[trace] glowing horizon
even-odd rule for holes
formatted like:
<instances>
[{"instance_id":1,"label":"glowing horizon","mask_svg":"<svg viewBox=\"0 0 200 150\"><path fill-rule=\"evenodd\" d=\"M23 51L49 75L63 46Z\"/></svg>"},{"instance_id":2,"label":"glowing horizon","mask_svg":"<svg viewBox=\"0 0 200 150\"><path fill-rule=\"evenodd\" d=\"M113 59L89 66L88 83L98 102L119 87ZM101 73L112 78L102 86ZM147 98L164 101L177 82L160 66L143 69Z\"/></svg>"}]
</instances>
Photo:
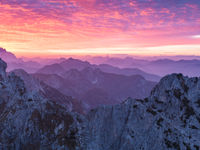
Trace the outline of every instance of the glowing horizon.
<instances>
[{"instance_id":1,"label":"glowing horizon","mask_svg":"<svg viewBox=\"0 0 200 150\"><path fill-rule=\"evenodd\" d=\"M158 0L145 0L141 1L137 0L34 0L36 1L24 0L19 1L11 0L0 0L0 46L12 52L18 56L35 57L40 56L45 57L49 56L76 55L91 55L124 54L148 56L167 55L196 55L200 56L200 1L196 0L180 0L163 0L162 2Z\"/></svg>"}]
</instances>

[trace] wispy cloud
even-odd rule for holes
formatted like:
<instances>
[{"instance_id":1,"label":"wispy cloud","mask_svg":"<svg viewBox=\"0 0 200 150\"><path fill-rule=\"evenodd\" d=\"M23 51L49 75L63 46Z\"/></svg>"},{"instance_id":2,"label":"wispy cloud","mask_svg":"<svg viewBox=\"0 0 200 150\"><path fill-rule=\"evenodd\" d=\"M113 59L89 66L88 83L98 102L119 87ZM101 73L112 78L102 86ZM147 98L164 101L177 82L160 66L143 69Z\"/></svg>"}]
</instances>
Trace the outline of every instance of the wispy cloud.
<instances>
[{"instance_id":1,"label":"wispy cloud","mask_svg":"<svg viewBox=\"0 0 200 150\"><path fill-rule=\"evenodd\" d=\"M44 50L51 49L66 49L66 50L83 47L83 49L87 48L116 47L125 47L129 46L129 48L153 46L189 44L188 45L199 43L200 23L200 0L161 0L80 0L0 0L0 44L3 42L7 42L8 48L15 49L20 49L25 48L31 50L40 48ZM16 44L8 44L12 42Z\"/></svg>"}]
</instances>

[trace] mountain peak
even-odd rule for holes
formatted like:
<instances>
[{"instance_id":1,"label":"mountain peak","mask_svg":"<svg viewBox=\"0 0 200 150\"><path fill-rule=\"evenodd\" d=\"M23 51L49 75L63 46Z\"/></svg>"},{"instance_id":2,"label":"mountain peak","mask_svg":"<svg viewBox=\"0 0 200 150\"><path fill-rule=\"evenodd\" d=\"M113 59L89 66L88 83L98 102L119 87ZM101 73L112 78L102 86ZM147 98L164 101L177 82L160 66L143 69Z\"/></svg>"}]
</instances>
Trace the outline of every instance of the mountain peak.
<instances>
[{"instance_id":1,"label":"mountain peak","mask_svg":"<svg viewBox=\"0 0 200 150\"><path fill-rule=\"evenodd\" d=\"M59 64L66 70L75 69L76 69L80 71L81 70L87 67L90 67L91 65L89 62L80 60L78 59L70 58L66 60L65 60Z\"/></svg>"},{"instance_id":2,"label":"mountain peak","mask_svg":"<svg viewBox=\"0 0 200 150\"><path fill-rule=\"evenodd\" d=\"M84 61L70 57L69 59L66 59L62 62L60 63L85 63L89 64L89 62L85 61Z\"/></svg>"},{"instance_id":3,"label":"mountain peak","mask_svg":"<svg viewBox=\"0 0 200 150\"><path fill-rule=\"evenodd\" d=\"M5 50L7 49L1 48L0 49L0 58L1 58L5 61L7 62L16 61L17 59L15 55L12 53Z\"/></svg>"},{"instance_id":4,"label":"mountain peak","mask_svg":"<svg viewBox=\"0 0 200 150\"><path fill-rule=\"evenodd\" d=\"M76 59L72 57L69 58L64 60L63 62L84 62L84 61L77 59ZM85 60L85 62L86 62L86 61Z\"/></svg>"},{"instance_id":5,"label":"mountain peak","mask_svg":"<svg viewBox=\"0 0 200 150\"><path fill-rule=\"evenodd\" d=\"M170 74L172 75L168 75L162 78L152 91L151 94L151 99L156 100L160 101L160 103L169 103L169 101L174 100L175 104L176 102L176 100L181 100L187 97L192 100L197 99L198 95L199 92L197 87L199 86L200 82L198 78L196 77L191 78L183 76L182 74ZM192 91L193 91L193 93L189 93ZM158 99L159 97L159 100Z\"/></svg>"},{"instance_id":6,"label":"mountain peak","mask_svg":"<svg viewBox=\"0 0 200 150\"><path fill-rule=\"evenodd\" d=\"M0 53L6 52L6 49L0 47Z\"/></svg>"},{"instance_id":7,"label":"mountain peak","mask_svg":"<svg viewBox=\"0 0 200 150\"><path fill-rule=\"evenodd\" d=\"M188 78L186 77L185 77L181 74L170 74L172 75L168 75L164 77L163 77L157 85L157 87L156 85L157 90L161 91L163 89L168 90L172 90L178 88L180 89L181 87L184 83L183 82Z\"/></svg>"}]
</instances>

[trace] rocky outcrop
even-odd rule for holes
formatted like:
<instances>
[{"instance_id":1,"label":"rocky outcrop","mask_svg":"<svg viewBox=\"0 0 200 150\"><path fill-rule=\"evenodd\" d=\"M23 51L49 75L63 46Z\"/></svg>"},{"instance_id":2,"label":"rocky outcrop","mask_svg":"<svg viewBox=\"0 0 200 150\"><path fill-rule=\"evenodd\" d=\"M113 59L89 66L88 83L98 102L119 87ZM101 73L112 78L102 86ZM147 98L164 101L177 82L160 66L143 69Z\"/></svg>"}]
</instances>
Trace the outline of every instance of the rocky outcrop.
<instances>
[{"instance_id":1,"label":"rocky outcrop","mask_svg":"<svg viewBox=\"0 0 200 150\"><path fill-rule=\"evenodd\" d=\"M90 150L163 150L167 149L180 150L198 150L200 146L200 78L191 78L185 77L180 74L174 74L164 77L156 86L152 91L150 97L143 99L128 99L120 104L112 106L103 106L96 109L92 110L85 116L70 112L61 106L45 99L36 94L30 96L30 93L26 91L23 81L18 77L11 73L4 81L0 81L1 84L0 89L0 149L17 149L32 149L36 150L43 149Z\"/></svg>"},{"instance_id":2,"label":"rocky outcrop","mask_svg":"<svg viewBox=\"0 0 200 150\"><path fill-rule=\"evenodd\" d=\"M27 92L24 82L17 76L13 72L7 76L5 76L5 80L0 80L0 149L7 150L23 150L52 149L76 149L77 145L80 149L81 148L79 136L82 127L81 123L83 122L81 116L70 112L63 107L52 101L50 101L37 93L33 93ZM0 60L1 74L5 75L5 63Z\"/></svg>"},{"instance_id":3,"label":"rocky outcrop","mask_svg":"<svg viewBox=\"0 0 200 150\"><path fill-rule=\"evenodd\" d=\"M153 90L150 97L143 100L129 99L122 104L114 106L107 106L96 109L89 113L88 118L88 128L90 136L87 148L89 150L95 149L98 150L104 149L105 150L131 150L135 149L137 150L141 149L148 150L168 149L187 150L191 149L198 150L200 146L200 80L197 78L190 78L184 77L180 74L173 74L163 78L157 86Z\"/></svg>"}]
</instances>

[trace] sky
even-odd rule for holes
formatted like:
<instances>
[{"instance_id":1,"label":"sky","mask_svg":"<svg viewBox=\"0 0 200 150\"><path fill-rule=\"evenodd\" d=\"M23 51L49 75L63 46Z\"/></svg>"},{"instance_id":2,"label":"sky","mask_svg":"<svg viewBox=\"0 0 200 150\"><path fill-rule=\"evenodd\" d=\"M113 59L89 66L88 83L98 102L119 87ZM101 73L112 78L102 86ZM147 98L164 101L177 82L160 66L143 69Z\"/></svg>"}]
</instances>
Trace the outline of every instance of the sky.
<instances>
[{"instance_id":1,"label":"sky","mask_svg":"<svg viewBox=\"0 0 200 150\"><path fill-rule=\"evenodd\" d=\"M200 55L200 0L0 0L0 46L14 53L18 56L34 57L36 56L45 57L50 56L79 55L85 55L124 54L154 56L161 55Z\"/></svg>"}]
</instances>

